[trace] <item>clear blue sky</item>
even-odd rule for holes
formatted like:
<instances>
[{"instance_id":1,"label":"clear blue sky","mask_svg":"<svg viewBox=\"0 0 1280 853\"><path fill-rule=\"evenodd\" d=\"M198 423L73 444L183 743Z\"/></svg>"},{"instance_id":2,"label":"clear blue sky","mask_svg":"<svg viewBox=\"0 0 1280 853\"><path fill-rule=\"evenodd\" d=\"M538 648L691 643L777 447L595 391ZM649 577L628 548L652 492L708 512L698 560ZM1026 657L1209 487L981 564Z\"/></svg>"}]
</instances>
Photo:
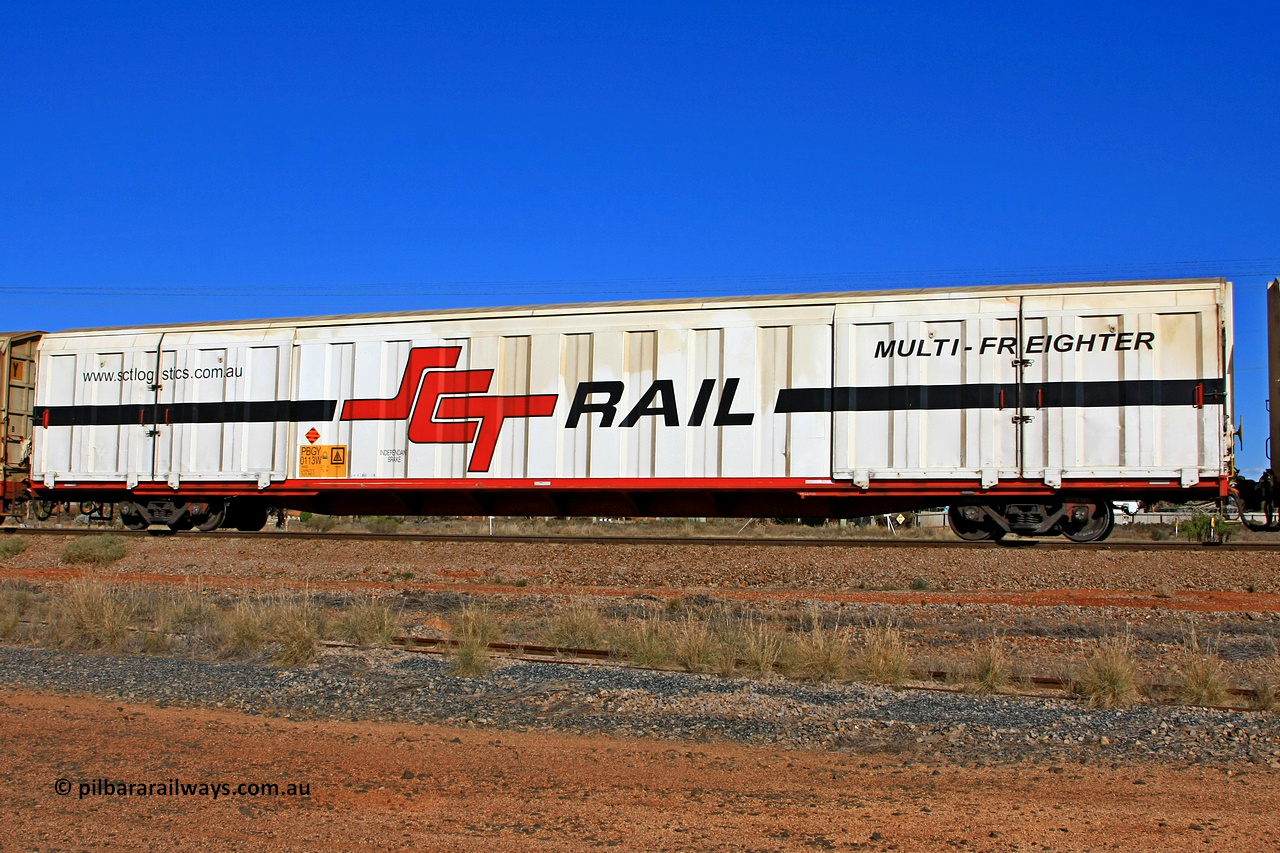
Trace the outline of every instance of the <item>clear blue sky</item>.
<instances>
[{"instance_id":1,"label":"clear blue sky","mask_svg":"<svg viewBox=\"0 0 1280 853\"><path fill-rule=\"evenodd\" d=\"M21 4L7 0L0 29L0 291L6 328L37 328L553 301L1184 275L1224 275L1237 282L1238 408L1246 423L1243 467L1262 466L1264 374L1263 286L1280 268L1280 4L935 4L485 4L481 3Z\"/></svg>"}]
</instances>

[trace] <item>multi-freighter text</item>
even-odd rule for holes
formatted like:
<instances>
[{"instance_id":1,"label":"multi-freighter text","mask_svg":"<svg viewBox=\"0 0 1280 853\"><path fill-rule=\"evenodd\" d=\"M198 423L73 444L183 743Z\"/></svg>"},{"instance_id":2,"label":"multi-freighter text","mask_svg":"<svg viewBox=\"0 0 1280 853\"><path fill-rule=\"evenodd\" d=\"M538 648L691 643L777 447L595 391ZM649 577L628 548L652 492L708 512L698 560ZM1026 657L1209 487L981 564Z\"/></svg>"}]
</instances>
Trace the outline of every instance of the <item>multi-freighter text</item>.
<instances>
[{"instance_id":1,"label":"multi-freighter text","mask_svg":"<svg viewBox=\"0 0 1280 853\"><path fill-rule=\"evenodd\" d=\"M1125 351L1143 349L1152 350L1155 339L1155 332L1109 332L1090 334L1031 335L1026 338L1022 354ZM945 357L975 350L975 345L963 345L962 339L942 338L926 339L898 339L875 342L874 358L909 357ZM981 339L976 348L980 356L990 353L1016 355L1018 339L1012 336L1000 337L988 336Z\"/></svg>"}]
</instances>

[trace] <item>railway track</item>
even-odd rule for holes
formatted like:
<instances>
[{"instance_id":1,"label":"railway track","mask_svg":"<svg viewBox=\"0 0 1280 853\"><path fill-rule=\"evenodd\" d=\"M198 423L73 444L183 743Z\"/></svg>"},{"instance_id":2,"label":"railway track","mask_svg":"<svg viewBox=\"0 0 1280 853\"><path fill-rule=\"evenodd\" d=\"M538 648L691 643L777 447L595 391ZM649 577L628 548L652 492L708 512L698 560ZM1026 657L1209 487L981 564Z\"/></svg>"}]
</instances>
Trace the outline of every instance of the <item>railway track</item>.
<instances>
[{"instance_id":1,"label":"railway track","mask_svg":"<svg viewBox=\"0 0 1280 853\"><path fill-rule=\"evenodd\" d=\"M395 542L550 544L575 545L656 545L693 546L951 549L956 550L1003 549L1109 551L1187 551L1280 552L1280 540L1252 540L1203 543L1176 541L1132 541L1120 540L1091 543L1075 543L1058 537L1042 539L1024 538L998 541L934 540L921 539L703 536L693 537L629 536L436 534L428 533L312 532L266 530L248 533L234 531L198 532L175 532L164 529L139 531L97 528L30 528L7 526L0 529L1 534L43 536L93 536L109 534L128 537L159 536L182 538L198 538L203 541L252 539Z\"/></svg>"},{"instance_id":2,"label":"railway track","mask_svg":"<svg viewBox=\"0 0 1280 853\"><path fill-rule=\"evenodd\" d=\"M489 651L508 657L528 661L542 661L553 660L559 663L585 665L608 662L646 669L653 668L637 665L614 650L574 648L540 645L493 642L488 644ZM898 689L919 690L941 690L958 693L966 692L963 671L927 669L917 673L920 681L900 685ZM455 640L398 635L392 638L390 648L402 651L447 656L452 655L460 643ZM1067 678L1045 675L1027 675L1012 681L1005 695L1036 696L1026 690L1043 689L1060 690L1071 694L1076 683ZM1168 698L1176 693L1178 685L1163 681L1150 681L1140 685L1149 694ZM1234 686L1225 689L1223 693L1235 699L1247 702L1258 698L1255 688ZM323 639L319 644L329 648L360 648L357 644ZM1201 706L1223 710L1239 710L1239 706L1214 704ZM750 665L747 660L736 660L735 665L742 668Z\"/></svg>"},{"instance_id":3,"label":"railway track","mask_svg":"<svg viewBox=\"0 0 1280 853\"><path fill-rule=\"evenodd\" d=\"M655 669L634 663L616 650L504 642L499 641L486 644L490 653L527 661L551 661L573 665L591 665L603 662L645 669ZM965 673L961 671L927 669L916 673L920 680L900 685L898 689L917 690L939 690L962 693L967 689L962 683ZM453 655L460 643L452 639L397 635L392 637L388 648L400 651L445 656ZM1075 682L1058 676L1026 675L1012 682L1005 695L1037 696L1018 688L1059 690L1071 693ZM1176 684L1160 681L1151 681L1142 685L1149 694L1167 697L1176 693ZM1225 695L1247 702L1257 698L1257 691L1250 687L1234 687L1225 688ZM339 649L359 649L364 647L354 643L336 640L318 640L318 646ZM1223 710L1239 710L1239 706L1214 704L1201 706ZM160 633L129 627L128 632ZM736 660L735 665L741 667L750 665L747 660Z\"/></svg>"}]
</instances>

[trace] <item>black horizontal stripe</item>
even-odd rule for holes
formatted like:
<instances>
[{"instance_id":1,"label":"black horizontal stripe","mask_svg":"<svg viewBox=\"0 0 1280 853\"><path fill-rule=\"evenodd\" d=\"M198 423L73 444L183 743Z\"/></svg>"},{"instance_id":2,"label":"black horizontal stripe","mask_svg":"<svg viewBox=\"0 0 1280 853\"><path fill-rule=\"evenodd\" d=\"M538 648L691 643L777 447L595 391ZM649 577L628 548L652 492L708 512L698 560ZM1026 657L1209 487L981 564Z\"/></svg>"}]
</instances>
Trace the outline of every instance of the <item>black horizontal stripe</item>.
<instances>
[{"instance_id":1,"label":"black horizontal stripe","mask_svg":"<svg viewBox=\"0 0 1280 853\"><path fill-rule=\"evenodd\" d=\"M35 407L34 416L37 425L58 426L187 423L242 423L320 421L332 420L337 407L337 400L275 400L271 401L237 401L217 402Z\"/></svg>"},{"instance_id":2,"label":"black horizontal stripe","mask_svg":"<svg viewBox=\"0 0 1280 853\"><path fill-rule=\"evenodd\" d=\"M775 406L778 413L1006 408L1015 409L1019 406L1018 384L973 383L942 385L911 385L781 389ZM1021 387L1023 408L1153 406L1190 406L1200 402L1208 405L1221 404L1225 397L1225 379L1139 380L1025 383ZM1202 396L1198 396L1197 386L1203 386Z\"/></svg>"}]
</instances>

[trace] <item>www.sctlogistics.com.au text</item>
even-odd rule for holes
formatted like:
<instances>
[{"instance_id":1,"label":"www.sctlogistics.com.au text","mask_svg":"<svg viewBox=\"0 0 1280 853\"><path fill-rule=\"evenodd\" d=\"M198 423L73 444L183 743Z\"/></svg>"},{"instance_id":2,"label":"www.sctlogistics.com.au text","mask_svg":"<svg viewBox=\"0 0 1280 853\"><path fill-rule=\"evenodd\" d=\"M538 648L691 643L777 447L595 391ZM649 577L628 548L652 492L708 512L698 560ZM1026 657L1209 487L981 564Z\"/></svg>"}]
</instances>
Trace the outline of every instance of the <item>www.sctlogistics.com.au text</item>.
<instances>
[{"instance_id":1,"label":"www.sctlogistics.com.au text","mask_svg":"<svg viewBox=\"0 0 1280 853\"><path fill-rule=\"evenodd\" d=\"M63 797L76 792L78 800L90 797L201 797L215 800L227 797L310 797L310 782L186 782L175 778L159 781L130 781L101 778L74 782L61 777L55 783L55 792Z\"/></svg>"},{"instance_id":2,"label":"www.sctlogistics.com.au text","mask_svg":"<svg viewBox=\"0 0 1280 853\"><path fill-rule=\"evenodd\" d=\"M244 366L215 366L213 367L181 368L174 367L161 370L159 375L161 382L191 379L231 379L244 377ZM87 382L105 382L120 383L135 382L149 384L155 383L156 370L141 368L130 368L125 370L90 370L82 371L82 381Z\"/></svg>"}]
</instances>

